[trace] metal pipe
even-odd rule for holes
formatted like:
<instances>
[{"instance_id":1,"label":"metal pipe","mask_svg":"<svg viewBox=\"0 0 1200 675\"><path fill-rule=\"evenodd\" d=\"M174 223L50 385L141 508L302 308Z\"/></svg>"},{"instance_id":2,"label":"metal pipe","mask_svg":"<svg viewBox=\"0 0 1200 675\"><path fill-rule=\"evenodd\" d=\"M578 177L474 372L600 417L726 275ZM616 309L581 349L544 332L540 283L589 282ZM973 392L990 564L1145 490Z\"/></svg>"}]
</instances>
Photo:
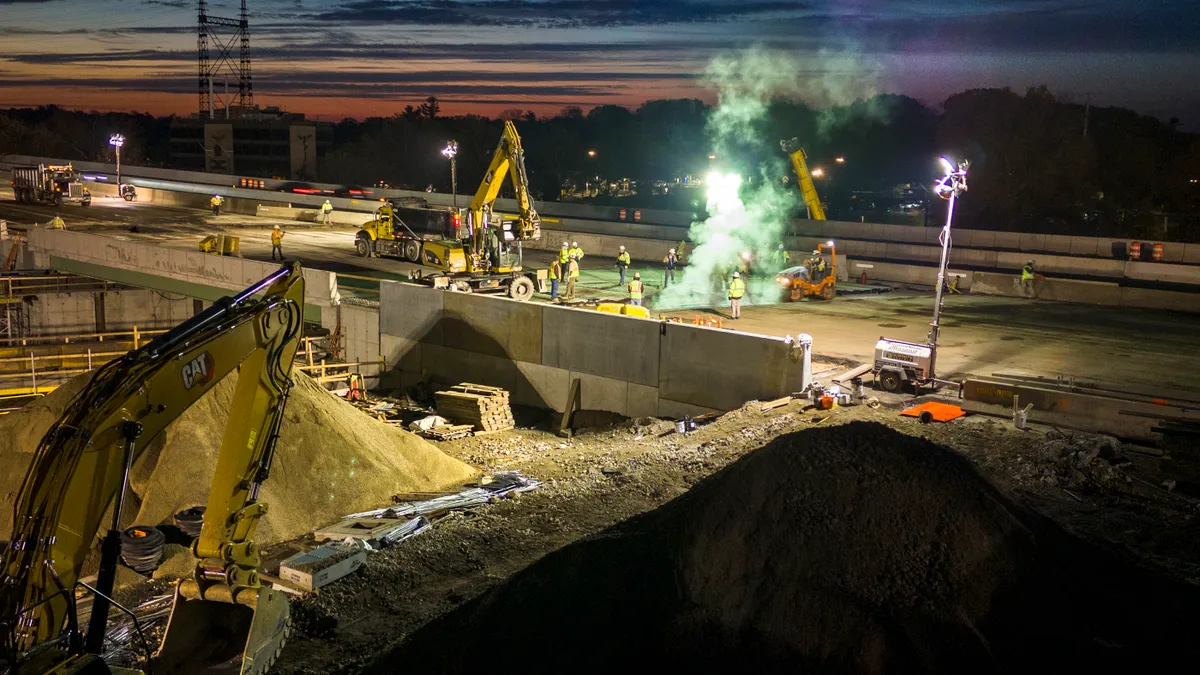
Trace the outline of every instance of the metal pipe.
<instances>
[{"instance_id":1,"label":"metal pipe","mask_svg":"<svg viewBox=\"0 0 1200 675\"><path fill-rule=\"evenodd\" d=\"M951 192L948 205L946 222L942 232L942 249L937 282L934 313L928 337L928 341L931 348L930 367L929 377L936 377L936 350L939 333L939 323L942 306L944 281L948 262L948 256L951 238L951 225L956 198L956 194Z\"/></svg>"}]
</instances>

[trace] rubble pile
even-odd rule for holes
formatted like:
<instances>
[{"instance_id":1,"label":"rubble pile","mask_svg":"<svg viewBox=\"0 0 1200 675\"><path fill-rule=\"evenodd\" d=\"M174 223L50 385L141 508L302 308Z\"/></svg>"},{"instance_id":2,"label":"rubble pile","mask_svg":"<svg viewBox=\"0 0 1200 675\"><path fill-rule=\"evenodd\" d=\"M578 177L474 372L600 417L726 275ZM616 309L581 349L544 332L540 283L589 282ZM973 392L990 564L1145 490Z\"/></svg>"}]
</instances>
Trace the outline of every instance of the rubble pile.
<instances>
[{"instance_id":1,"label":"rubble pile","mask_svg":"<svg viewBox=\"0 0 1200 675\"><path fill-rule=\"evenodd\" d=\"M1044 518L1015 506L955 452L874 423L856 423L784 434L661 507L550 554L483 596L425 626L372 665L368 672L470 673L497 654L534 654L533 672L617 672L631 665L666 672L933 672L1047 672L1055 669L1148 672L1196 659L1200 648L1188 635L1198 589L1149 573L1069 535Z\"/></svg>"}]
</instances>

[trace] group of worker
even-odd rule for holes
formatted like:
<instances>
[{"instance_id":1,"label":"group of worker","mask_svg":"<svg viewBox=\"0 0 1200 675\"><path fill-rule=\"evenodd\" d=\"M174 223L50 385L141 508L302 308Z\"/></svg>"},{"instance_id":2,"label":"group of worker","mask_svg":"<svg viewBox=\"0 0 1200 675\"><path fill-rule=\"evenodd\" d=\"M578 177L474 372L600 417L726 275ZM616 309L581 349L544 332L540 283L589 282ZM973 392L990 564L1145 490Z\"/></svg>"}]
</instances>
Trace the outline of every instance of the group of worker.
<instances>
[{"instance_id":1,"label":"group of worker","mask_svg":"<svg viewBox=\"0 0 1200 675\"><path fill-rule=\"evenodd\" d=\"M560 280L565 279L565 292L563 296L563 300L573 300L575 296L575 288L580 272L579 264L584 256L583 250L576 241L569 243L564 241L556 259L552 261L548 276L551 283L551 301L557 300Z\"/></svg>"}]
</instances>

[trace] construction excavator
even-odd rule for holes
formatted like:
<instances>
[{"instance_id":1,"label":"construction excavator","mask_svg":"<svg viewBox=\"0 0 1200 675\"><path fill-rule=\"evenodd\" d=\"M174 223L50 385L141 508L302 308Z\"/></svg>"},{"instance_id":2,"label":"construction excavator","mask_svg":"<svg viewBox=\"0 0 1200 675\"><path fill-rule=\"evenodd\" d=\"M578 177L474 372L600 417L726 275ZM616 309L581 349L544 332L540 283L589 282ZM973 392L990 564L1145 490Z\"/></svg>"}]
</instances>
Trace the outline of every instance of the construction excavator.
<instances>
[{"instance_id":1,"label":"construction excavator","mask_svg":"<svg viewBox=\"0 0 1200 675\"><path fill-rule=\"evenodd\" d=\"M198 562L191 575L177 583L167 630L155 657L146 654L146 673L264 673L276 659L289 630L289 605L283 594L263 584L255 528L268 506L258 499L261 484L268 478L291 383L290 373L303 330L304 279L299 264L287 265L235 296L225 298L156 339L99 369L42 439L23 482L15 508L12 538L3 555L0 582L0 659L15 674L141 673L108 665L101 659L121 546L121 516L128 499L131 469L165 428L234 369L239 374L199 535L191 545ZM110 511L112 524L99 545L99 571L93 586L81 578L85 561L94 551L96 534ZM75 598L82 588L92 593L92 610L86 631L80 625Z\"/></svg>"},{"instance_id":2,"label":"construction excavator","mask_svg":"<svg viewBox=\"0 0 1200 675\"><path fill-rule=\"evenodd\" d=\"M790 156L794 171L797 176L803 199L808 209L810 219L817 220L826 220L826 214L818 196L812 176L807 164L807 155L800 146L797 137L792 139L780 141L780 145L784 152Z\"/></svg>"},{"instance_id":3,"label":"construction excavator","mask_svg":"<svg viewBox=\"0 0 1200 675\"><path fill-rule=\"evenodd\" d=\"M356 248L360 255L392 255L438 269L432 275L416 270L410 275L413 280L458 291L505 293L516 300L528 300L534 292L536 275L524 273L522 263L522 242L540 238L540 218L532 204L520 137L512 121L505 121L504 129L488 169L468 208L464 210L403 207L386 203L380 207L375 219L362 225L356 239ZM494 206L506 176L511 180L518 208L516 216L496 214Z\"/></svg>"}]
</instances>

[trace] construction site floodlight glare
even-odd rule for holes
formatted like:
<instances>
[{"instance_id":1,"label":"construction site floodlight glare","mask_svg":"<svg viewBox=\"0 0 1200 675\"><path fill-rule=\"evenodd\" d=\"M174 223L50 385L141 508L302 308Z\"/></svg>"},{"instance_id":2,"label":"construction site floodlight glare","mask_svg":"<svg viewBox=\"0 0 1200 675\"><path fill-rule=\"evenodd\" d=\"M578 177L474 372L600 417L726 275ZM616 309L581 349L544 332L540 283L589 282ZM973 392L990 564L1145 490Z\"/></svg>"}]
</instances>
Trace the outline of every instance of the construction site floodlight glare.
<instances>
[{"instance_id":1,"label":"construction site floodlight glare","mask_svg":"<svg viewBox=\"0 0 1200 675\"><path fill-rule=\"evenodd\" d=\"M707 175L705 181L707 187L706 191L708 199L722 201L736 199L738 194L738 189L742 181L741 175L733 173L712 172Z\"/></svg>"},{"instance_id":2,"label":"construction site floodlight glare","mask_svg":"<svg viewBox=\"0 0 1200 675\"><path fill-rule=\"evenodd\" d=\"M114 134L110 136L109 143L111 145L118 148L123 146L125 139L123 135L119 134Z\"/></svg>"},{"instance_id":3,"label":"construction site floodlight glare","mask_svg":"<svg viewBox=\"0 0 1200 675\"><path fill-rule=\"evenodd\" d=\"M456 141L451 141L441 152L446 158L450 159L454 158L457 153L458 145Z\"/></svg>"}]
</instances>

